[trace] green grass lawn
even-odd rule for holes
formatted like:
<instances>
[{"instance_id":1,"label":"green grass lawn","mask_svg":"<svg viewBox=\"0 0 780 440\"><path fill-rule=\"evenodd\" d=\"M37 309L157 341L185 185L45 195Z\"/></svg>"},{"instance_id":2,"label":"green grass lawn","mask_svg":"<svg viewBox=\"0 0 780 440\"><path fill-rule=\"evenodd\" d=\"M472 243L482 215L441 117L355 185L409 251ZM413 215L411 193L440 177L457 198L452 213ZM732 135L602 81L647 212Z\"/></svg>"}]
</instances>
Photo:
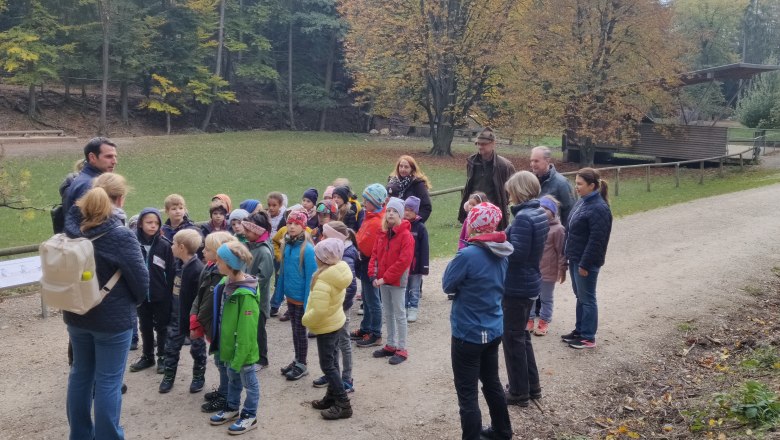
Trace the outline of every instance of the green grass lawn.
<instances>
[{"instance_id":1,"label":"green grass lawn","mask_svg":"<svg viewBox=\"0 0 780 440\"><path fill-rule=\"evenodd\" d=\"M438 190L463 185L465 181L465 157L474 151L474 146L463 141L454 145L455 158L433 158L424 155L431 145L427 139L388 139L357 134L278 132L243 132L238 133L137 138L120 143L118 172L127 178L133 189L127 199L126 210L130 216L146 206L161 207L165 196L174 192L184 195L193 220L206 220L210 198L217 193L228 193L236 204L246 198L258 198L264 202L267 192L278 190L287 193L291 205L297 203L306 188L313 186L322 191L336 177L348 177L358 194L366 185L376 182L385 183L399 154L412 154ZM710 172L702 185L698 184L698 171L684 170L680 189L674 189L672 177L653 177L652 193L646 192L644 180L621 180L621 196L612 199L613 211L619 216L698 198L780 182L780 173L764 170L728 171L722 179ZM28 157L6 158L8 171L29 170L33 177L27 195L35 207L58 203L57 187L78 156L60 153L34 158ZM432 256L450 256L456 248L460 227L456 218L460 196L456 193L433 197L433 214L428 223ZM51 234L49 213L36 213L32 218L17 211L0 209L0 248L41 242ZM528 155L529 147L501 147L500 153L520 164Z\"/></svg>"},{"instance_id":2,"label":"green grass lawn","mask_svg":"<svg viewBox=\"0 0 780 440\"><path fill-rule=\"evenodd\" d=\"M728 136L729 140L746 140L753 139L759 129L743 128L730 128L728 131ZM780 141L780 130L766 130L766 134L767 140L772 141Z\"/></svg>"}]
</instances>

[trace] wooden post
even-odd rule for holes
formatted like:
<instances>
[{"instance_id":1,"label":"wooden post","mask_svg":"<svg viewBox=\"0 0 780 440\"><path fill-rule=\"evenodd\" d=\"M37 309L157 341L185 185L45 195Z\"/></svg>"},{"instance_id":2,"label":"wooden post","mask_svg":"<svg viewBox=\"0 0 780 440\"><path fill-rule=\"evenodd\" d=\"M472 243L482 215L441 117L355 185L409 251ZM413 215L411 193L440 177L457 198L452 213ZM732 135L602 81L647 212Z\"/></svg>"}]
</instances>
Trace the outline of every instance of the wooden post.
<instances>
[{"instance_id":1,"label":"wooden post","mask_svg":"<svg viewBox=\"0 0 780 440\"><path fill-rule=\"evenodd\" d=\"M719 172L718 170L719 177L723 177L724 164L724 160L725 159L721 158L719 160Z\"/></svg>"},{"instance_id":2,"label":"wooden post","mask_svg":"<svg viewBox=\"0 0 780 440\"><path fill-rule=\"evenodd\" d=\"M620 168L617 168L616 171L615 183L614 188L614 193L615 197L619 196L620 175Z\"/></svg>"},{"instance_id":3,"label":"wooden post","mask_svg":"<svg viewBox=\"0 0 780 440\"><path fill-rule=\"evenodd\" d=\"M678 188L679 188L680 184L680 170L679 163L676 163L675 166L675 187Z\"/></svg>"},{"instance_id":4,"label":"wooden post","mask_svg":"<svg viewBox=\"0 0 780 440\"><path fill-rule=\"evenodd\" d=\"M41 315L44 319L48 318L48 309L44 302L42 296L41 299Z\"/></svg>"},{"instance_id":5,"label":"wooden post","mask_svg":"<svg viewBox=\"0 0 780 440\"><path fill-rule=\"evenodd\" d=\"M647 192L649 192L651 191L650 182L650 168L648 165L646 168L646 180Z\"/></svg>"},{"instance_id":6,"label":"wooden post","mask_svg":"<svg viewBox=\"0 0 780 440\"><path fill-rule=\"evenodd\" d=\"M704 161L701 161L700 164L700 179L699 184L703 184L704 178Z\"/></svg>"},{"instance_id":7,"label":"wooden post","mask_svg":"<svg viewBox=\"0 0 780 440\"><path fill-rule=\"evenodd\" d=\"M740 160L740 171L744 171L744 166L743 155L741 152L739 156Z\"/></svg>"}]
</instances>

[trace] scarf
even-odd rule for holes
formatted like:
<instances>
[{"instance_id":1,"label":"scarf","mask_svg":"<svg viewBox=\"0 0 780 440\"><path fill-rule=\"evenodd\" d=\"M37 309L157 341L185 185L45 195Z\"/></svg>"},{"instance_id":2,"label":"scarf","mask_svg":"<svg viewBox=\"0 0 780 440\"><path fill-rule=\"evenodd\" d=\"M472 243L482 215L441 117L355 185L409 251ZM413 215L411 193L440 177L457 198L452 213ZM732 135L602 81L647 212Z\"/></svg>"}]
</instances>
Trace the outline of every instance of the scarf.
<instances>
[{"instance_id":1,"label":"scarf","mask_svg":"<svg viewBox=\"0 0 780 440\"><path fill-rule=\"evenodd\" d=\"M395 176L393 177L397 183L398 194L397 197L403 199L405 192L409 187L413 181L413 177L410 175L405 177Z\"/></svg>"}]
</instances>

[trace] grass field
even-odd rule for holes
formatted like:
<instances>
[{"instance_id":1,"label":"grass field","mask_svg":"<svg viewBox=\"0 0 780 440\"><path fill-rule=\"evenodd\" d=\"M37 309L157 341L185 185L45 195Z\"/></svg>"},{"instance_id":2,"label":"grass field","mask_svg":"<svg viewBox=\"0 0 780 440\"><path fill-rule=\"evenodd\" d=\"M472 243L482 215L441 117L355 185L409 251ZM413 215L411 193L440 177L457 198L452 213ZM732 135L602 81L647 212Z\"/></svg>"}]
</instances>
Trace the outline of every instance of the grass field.
<instances>
[{"instance_id":1,"label":"grass field","mask_svg":"<svg viewBox=\"0 0 780 440\"><path fill-rule=\"evenodd\" d=\"M192 219L207 220L207 206L215 193L228 193L236 204L246 198L257 198L263 201L268 191L277 190L287 193L291 205L298 202L304 190L312 185L322 191L335 177L348 177L356 193L372 182L385 183L399 154L410 154L416 157L437 190L459 186L465 182L465 158L474 151L474 146L463 142L454 145L454 158L436 158L424 156L429 147L429 140L388 139L356 134L277 132L243 132L223 134L136 138L120 142L118 171L127 178L133 189L127 199L126 210L130 216L146 206L161 206L166 195L176 192L185 196ZM646 192L644 179L621 178L620 196L611 200L615 215L620 216L708 196L780 182L780 173L767 170L727 171L722 179L709 170L704 185L698 185L698 170L684 170L680 189L674 188L672 176L653 176L652 192ZM34 206L50 206L58 201L57 187L78 156L71 154L54 153L41 157L6 157L8 171L29 170L33 177L27 195ZM460 228L456 218L460 195L455 193L433 197L433 214L428 223L432 256L446 256L454 253ZM41 242L51 234L50 215L39 212L31 217L16 211L0 209L0 248ZM527 168L528 147L500 147L500 154L512 159L518 169Z\"/></svg>"}]
</instances>

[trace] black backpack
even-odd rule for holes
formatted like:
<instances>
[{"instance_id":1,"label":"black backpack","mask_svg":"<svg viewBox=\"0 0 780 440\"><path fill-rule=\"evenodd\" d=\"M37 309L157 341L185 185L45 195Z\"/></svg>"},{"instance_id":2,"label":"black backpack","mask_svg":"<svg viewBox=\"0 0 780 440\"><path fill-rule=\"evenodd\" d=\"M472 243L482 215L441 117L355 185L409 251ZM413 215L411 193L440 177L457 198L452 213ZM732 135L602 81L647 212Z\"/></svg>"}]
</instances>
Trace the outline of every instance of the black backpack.
<instances>
[{"instance_id":1,"label":"black backpack","mask_svg":"<svg viewBox=\"0 0 780 440\"><path fill-rule=\"evenodd\" d=\"M76 173L70 173L65 178L59 187L59 191L61 198L61 203L54 205L50 212L52 220L53 233L56 234L64 232L65 220L65 210L63 206L65 200L68 193L69 188L74 180L79 175Z\"/></svg>"}]
</instances>

